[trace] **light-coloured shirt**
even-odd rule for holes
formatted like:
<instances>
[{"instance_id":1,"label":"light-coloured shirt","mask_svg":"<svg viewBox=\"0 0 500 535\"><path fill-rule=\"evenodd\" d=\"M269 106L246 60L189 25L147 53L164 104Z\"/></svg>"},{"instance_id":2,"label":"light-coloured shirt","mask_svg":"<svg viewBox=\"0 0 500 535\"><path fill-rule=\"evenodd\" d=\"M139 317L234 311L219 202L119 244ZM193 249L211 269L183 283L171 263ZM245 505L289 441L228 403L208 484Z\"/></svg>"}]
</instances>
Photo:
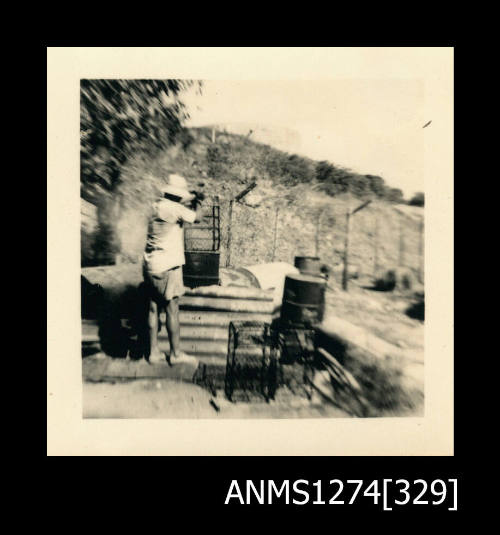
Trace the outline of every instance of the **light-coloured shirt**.
<instances>
[{"instance_id":1,"label":"light-coloured shirt","mask_svg":"<svg viewBox=\"0 0 500 535\"><path fill-rule=\"evenodd\" d=\"M183 228L184 222L194 223L196 216L196 212L186 207L179 203L166 199L162 199L153 204L153 212L149 222L148 233L144 258L148 271L153 274L159 274L166 270L176 267L181 266L185 264Z\"/></svg>"}]
</instances>

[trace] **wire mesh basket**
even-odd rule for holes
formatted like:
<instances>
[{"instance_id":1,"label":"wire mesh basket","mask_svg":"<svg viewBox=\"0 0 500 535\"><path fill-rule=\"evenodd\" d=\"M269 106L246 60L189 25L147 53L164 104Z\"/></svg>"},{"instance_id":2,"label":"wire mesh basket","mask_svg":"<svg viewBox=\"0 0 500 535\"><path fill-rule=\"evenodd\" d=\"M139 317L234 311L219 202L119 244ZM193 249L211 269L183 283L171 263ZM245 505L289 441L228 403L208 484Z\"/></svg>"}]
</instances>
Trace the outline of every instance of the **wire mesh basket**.
<instances>
[{"instance_id":1,"label":"wire mesh basket","mask_svg":"<svg viewBox=\"0 0 500 535\"><path fill-rule=\"evenodd\" d=\"M186 287L193 288L220 284L219 268L220 262L220 210L218 197L214 197L215 204L211 205L209 209L205 209L201 221L186 225L184 231L185 257L185 263L183 266L183 282Z\"/></svg>"},{"instance_id":2,"label":"wire mesh basket","mask_svg":"<svg viewBox=\"0 0 500 535\"><path fill-rule=\"evenodd\" d=\"M279 354L277 340L277 333L272 329L270 324L263 322L241 321L235 321L229 323L228 349L225 382L225 395L231 401L251 401L257 398L263 398L267 401L274 398L278 383Z\"/></svg>"},{"instance_id":3,"label":"wire mesh basket","mask_svg":"<svg viewBox=\"0 0 500 535\"><path fill-rule=\"evenodd\" d=\"M294 328L281 327L278 334L278 342L281 349L281 362L284 364L292 364L297 362L301 364L307 364L312 366L314 364L315 346L315 332L312 328L300 327Z\"/></svg>"},{"instance_id":4,"label":"wire mesh basket","mask_svg":"<svg viewBox=\"0 0 500 535\"><path fill-rule=\"evenodd\" d=\"M184 233L185 251L195 251L218 252L220 248L221 237L220 232L220 212L219 197L214 197L212 205L204 209L201 220L197 222L185 225Z\"/></svg>"},{"instance_id":5,"label":"wire mesh basket","mask_svg":"<svg viewBox=\"0 0 500 535\"><path fill-rule=\"evenodd\" d=\"M283 386L295 394L300 395L304 395L308 398L311 398L312 388L312 380L316 363L315 340L315 330L307 328L285 328L281 327L278 332L278 345L280 357L280 361L278 381L278 386Z\"/></svg>"}]
</instances>

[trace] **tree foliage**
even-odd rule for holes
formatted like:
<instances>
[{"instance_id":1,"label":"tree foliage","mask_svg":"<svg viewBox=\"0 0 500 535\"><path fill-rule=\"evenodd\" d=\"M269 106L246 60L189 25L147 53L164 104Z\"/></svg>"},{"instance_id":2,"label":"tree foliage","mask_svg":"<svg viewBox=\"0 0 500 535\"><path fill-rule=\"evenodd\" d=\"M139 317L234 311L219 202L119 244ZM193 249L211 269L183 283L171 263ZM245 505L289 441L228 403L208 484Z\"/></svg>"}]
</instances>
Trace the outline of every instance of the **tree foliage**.
<instances>
[{"instance_id":1,"label":"tree foliage","mask_svg":"<svg viewBox=\"0 0 500 535\"><path fill-rule=\"evenodd\" d=\"M402 190L398 188L388 188L385 196L388 201L396 203L400 203L404 201L404 196Z\"/></svg>"},{"instance_id":2,"label":"tree foliage","mask_svg":"<svg viewBox=\"0 0 500 535\"><path fill-rule=\"evenodd\" d=\"M380 176L372 175L364 175L368 181L370 189L375 195L382 198L385 194L386 189L384 180Z\"/></svg>"},{"instance_id":3,"label":"tree foliage","mask_svg":"<svg viewBox=\"0 0 500 535\"><path fill-rule=\"evenodd\" d=\"M354 174L348 170L340 167L335 166L326 161L320 161L316 166L316 178L321 184L321 189L330 195L334 195L346 192L350 190L350 187Z\"/></svg>"},{"instance_id":4,"label":"tree foliage","mask_svg":"<svg viewBox=\"0 0 500 535\"><path fill-rule=\"evenodd\" d=\"M84 79L80 85L81 181L81 196L98 207L98 227L93 243L94 255L92 260L100 264L112 263L120 249L120 242L117 232L117 223L122 202L128 202L120 192L144 188L147 184L137 184L137 178L124 173L125 165L140 153L152 158L161 150L177 143L185 150L189 145L193 136L181 125L188 116L184 103L180 100L181 93L193 85L193 80L128 80Z\"/></svg>"},{"instance_id":5,"label":"tree foliage","mask_svg":"<svg viewBox=\"0 0 500 535\"><path fill-rule=\"evenodd\" d=\"M281 174L285 179L284 183L287 185L295 185L302 182L310 182L314 177L314 168L310 165L306 159L294 154L284 156L281 161Z\"/></svg>"},{"instance_id":6,"label":"tree foliage","mask_svg":"<svg viewBox=\"0 0 500 535\"><path fill-rule=\"evenodd\" d=\"M212 176L213 178L220 179L224 178L224 174L227 173L228 156L227 152L222 146L212 145L207 148L207 154L206 154L208 169L207 169L209 176Z\"/></svg>"},{"instance_id":7,"label":"tree foliage","mask_svg":"<svg viewBox=\"0 0 500 535\"><path fill-rule=\"evenodd\" d=\"M414 206L419 206L423 207L425 204L425 196L423 192L418 192L409 200L408 204Z\"/></svg>"},{"instance_id":8,"label":"tree foliage","mask_svg":"<svg viewBox=\"0 0 500 535\"><path fill-rule=\"evenodd\" d=\"M210 143L206 150L206 165L208 175L218 180L237 180L245 182L249 174L272 180L275 185L281 184L287 187L315 183L315 189L332 196L349 192L359 198L375 197L393 202L404 202L403 193L400 189L387 186L383 178L377 175L361 174L324 160L318 162L296 154L289 154L267 145L256 143L240 135L235 134L218 136L216 143ZM209 130L203 129L204 139L212 139Z\"/></svg>"},{"instance_id":9,"label":"tree foliage","mask_svg":"<svg viewBox=\"0 0 500 535\"><path fill-rule=\"evenodd\" d=\"M188 135L181 125L188 116L185 106L179 98L181 92L193 85L193 81L175 80L99 80L81 80L81 177L82 195L92 198L96 193L110 192L114 190L119 182L122 167L133 154L140 150L152 153L178 140L185 146L189 143Z\"/></svg>"}]
</instances>

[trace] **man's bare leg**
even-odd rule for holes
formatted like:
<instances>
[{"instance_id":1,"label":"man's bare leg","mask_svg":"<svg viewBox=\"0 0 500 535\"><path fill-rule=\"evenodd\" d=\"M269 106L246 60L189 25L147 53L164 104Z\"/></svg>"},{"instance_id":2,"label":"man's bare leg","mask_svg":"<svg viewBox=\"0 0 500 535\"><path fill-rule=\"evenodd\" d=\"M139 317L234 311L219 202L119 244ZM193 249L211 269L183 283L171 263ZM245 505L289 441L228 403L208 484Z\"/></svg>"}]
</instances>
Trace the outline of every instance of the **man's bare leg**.
<instances>
[{"instance_id":1,"label":"man's bare leg","mask_svg":"<svg viewBox=\"0 0 500 535\"><path fill-rule=\"evenodd\" d=\"M180 336L179 313L178 297L175 297L168 301L166 309L166 324L170 345L170 353L171 357L177 358L181 356L180 343Z\"/></svg>"},{"instance_id":2,"label":"man's bare leg","mask_svg":"<svg viewBox=\"0 0 500 535\"><path fill-rule=\"evenodd\" d=\"M151 299L149 304L148 319L149 333L150 351L149 360L157 360L164 357L164 355L160 351L158 343L158 307L155 301Z\"/></svg>"},{"instance_id":3,"label":"man's bare leg","mask_svg":"<svg viewBox=\"0 0 500 535\"><path fill-rule=\"evenodd\" d=\"M169 363L171 364L176 362L188 362L196 366L199 364L196 358L185 353L180 347L180 332L179 311L178 296L168 302L166 310L167 314L166 325L170 343L170 354Z\"/></svg>"},{"instance_id":4,"label":"man's bare leg","mask_svg":"<svg viewBox=\"0 0 500 535\"><path fill-rule=\"evenodd\" d=\"M159 333L163 327L166 330L167 307L168 302L164 303L166 304L162 304L162 306L158 308L158 312L159 324L158 331Z\"/></svg>"}]
</instances>

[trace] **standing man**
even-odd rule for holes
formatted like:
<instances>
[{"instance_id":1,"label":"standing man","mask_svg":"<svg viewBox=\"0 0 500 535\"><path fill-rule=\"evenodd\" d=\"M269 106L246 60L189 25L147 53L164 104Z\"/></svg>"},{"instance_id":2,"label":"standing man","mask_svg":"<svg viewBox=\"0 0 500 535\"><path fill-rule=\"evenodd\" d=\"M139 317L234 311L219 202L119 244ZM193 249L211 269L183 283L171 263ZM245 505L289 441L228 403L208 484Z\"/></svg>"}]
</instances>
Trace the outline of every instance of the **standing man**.
<instances>
[{"instance_id":1,"label":"standing man","mask_svg":"<svg viewBox=\"0 0 500 535\"><path fill-rule=\"evenodd\" d=\"M161 361L166 356L159 351L158 338L159 314L162 309L166 309L166 324L170 345L170 354L166 359L171 364L178 362L195 361L194 357L189 356L180 350L180 331L178 298L185 293L183 281L182 268L185 262L183 226L185 222L192 223L201 219L201 203L202 195L189 191L186 180L180 175L170 173L167 185L162 188L162 197L154 203L149 223L143 266L144 279L148 291L149 303L148 319L150 351L149 361Z\"/></svg>"}]
</instances>

